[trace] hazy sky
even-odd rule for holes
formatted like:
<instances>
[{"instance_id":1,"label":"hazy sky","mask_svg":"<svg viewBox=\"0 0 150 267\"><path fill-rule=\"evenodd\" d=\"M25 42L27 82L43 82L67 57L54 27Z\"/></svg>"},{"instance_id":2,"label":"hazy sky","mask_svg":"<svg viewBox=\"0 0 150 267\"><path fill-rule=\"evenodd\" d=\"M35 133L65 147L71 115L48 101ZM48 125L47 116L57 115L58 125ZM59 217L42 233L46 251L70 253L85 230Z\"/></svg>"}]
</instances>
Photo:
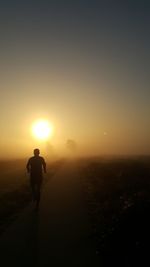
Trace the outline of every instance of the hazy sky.
<instances>
[{"instance_id":1,"label":"hazy sky","mask_svg":"<svg viewBox=\"0 0 150 267\"><path fill-rule=\"evenodd\" d=\"M35 146L39 146L31 135L30 128L33 121L41 117L49 119L54 124L55 130L53 137L50 141L57 152L64 150L67 138L75 140L78 145L78 151L84 154L150 154L150 125L149 121L150 107L150 28L150 1L143 0L101 1L90 0L50 1L29 1L1 0L0 5L0 112L1 139L0 143L1 155L8 156L26 156Z\"/></svg>"}]
</instances>

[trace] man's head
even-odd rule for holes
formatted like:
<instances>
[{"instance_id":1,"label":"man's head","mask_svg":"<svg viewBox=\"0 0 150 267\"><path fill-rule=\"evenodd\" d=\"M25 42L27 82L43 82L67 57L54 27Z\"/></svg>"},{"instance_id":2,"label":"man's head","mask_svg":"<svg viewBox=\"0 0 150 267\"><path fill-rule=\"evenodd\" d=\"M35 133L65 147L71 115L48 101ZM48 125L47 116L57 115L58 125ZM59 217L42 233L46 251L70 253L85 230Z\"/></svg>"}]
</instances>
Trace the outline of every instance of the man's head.
<instances>
[{"instance_id":1,"label":"man's head","mask_svg":"<svg viewBox=\"0 0 150 267\"><path fill-rule=\"evenodd\" d=\"M37 148L35 149L34 150L34 154L35 156L39 156L40 152L41 151Z\"/></svg>"}]
</instances>

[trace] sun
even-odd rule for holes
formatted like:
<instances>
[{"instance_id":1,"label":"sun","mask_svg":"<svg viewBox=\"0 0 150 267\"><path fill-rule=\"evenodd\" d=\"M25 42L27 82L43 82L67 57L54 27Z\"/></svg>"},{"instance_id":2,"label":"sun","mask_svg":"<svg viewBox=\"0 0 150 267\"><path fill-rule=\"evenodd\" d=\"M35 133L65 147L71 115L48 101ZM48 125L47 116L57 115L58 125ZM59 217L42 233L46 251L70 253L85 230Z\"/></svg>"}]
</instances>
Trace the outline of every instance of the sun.
<instances>
[{"instance_id":1,"label":"sun","mask_svg":"<svg viewBox=\"0 0 150 267\"><path fill-rule=\"evenodd\" d=\"M44 119L40 120L39 120L33 123L32 128L32 133L34 137L40 140L46 140L51 137L53 132L53 128L52 124L50 124L48 120L42 120Z\"/></svg>"}]
</instances>

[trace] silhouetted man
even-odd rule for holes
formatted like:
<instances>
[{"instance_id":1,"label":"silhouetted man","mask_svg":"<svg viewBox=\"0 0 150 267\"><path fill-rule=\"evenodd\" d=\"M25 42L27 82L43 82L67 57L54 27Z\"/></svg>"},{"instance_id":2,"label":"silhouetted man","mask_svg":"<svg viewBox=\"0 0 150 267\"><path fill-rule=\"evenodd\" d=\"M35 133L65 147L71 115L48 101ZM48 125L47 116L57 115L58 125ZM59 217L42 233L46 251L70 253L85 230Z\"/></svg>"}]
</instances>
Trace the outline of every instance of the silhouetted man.
<instances>
[{"instance_id":1,"label":"silhouetted man","mask_svg":"<svg viewBox=\"0 0 150 267\"><path fill-rule=\"evenodd\" d=\"M34 156L29 159L26 166L28 173L30 173L30 185L31 185L33 201L36 201L36 209L38 209L40 200L41 191L41 187L43 179L43 169L46 174L46 165L45 161L43 157L39 156L40 152L40 150L36 148L33 152L34 152Z\"/></svg>"}]
</instances>

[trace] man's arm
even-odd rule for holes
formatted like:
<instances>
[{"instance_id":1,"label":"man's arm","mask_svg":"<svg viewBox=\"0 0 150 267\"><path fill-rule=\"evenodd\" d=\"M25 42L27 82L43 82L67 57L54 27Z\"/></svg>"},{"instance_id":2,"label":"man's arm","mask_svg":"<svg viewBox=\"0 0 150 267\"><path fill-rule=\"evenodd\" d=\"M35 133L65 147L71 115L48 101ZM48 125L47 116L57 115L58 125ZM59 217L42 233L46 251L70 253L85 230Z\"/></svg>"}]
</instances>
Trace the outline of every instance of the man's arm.
<instances>
[{"instance_id":1,"label":"man's arm","mask_svg":"<svg viewBox=\"0 0 150 267\"><path fill-rule=\"evenodd\" d=\"M30 159L29 159L26 166L27 172L30 173Z\"/></svg>"},{"instance_id":2,"label":"man's arm","mask_svg":"<svg viewBox=\"0 0 150 267\"><path fill-rule=\"evenodd\" d=\"M46 163L44 159L45 158L42 158L42 162L44 173L46 173L47 172L46 167Z\"/></svg>"}]
</instances>

